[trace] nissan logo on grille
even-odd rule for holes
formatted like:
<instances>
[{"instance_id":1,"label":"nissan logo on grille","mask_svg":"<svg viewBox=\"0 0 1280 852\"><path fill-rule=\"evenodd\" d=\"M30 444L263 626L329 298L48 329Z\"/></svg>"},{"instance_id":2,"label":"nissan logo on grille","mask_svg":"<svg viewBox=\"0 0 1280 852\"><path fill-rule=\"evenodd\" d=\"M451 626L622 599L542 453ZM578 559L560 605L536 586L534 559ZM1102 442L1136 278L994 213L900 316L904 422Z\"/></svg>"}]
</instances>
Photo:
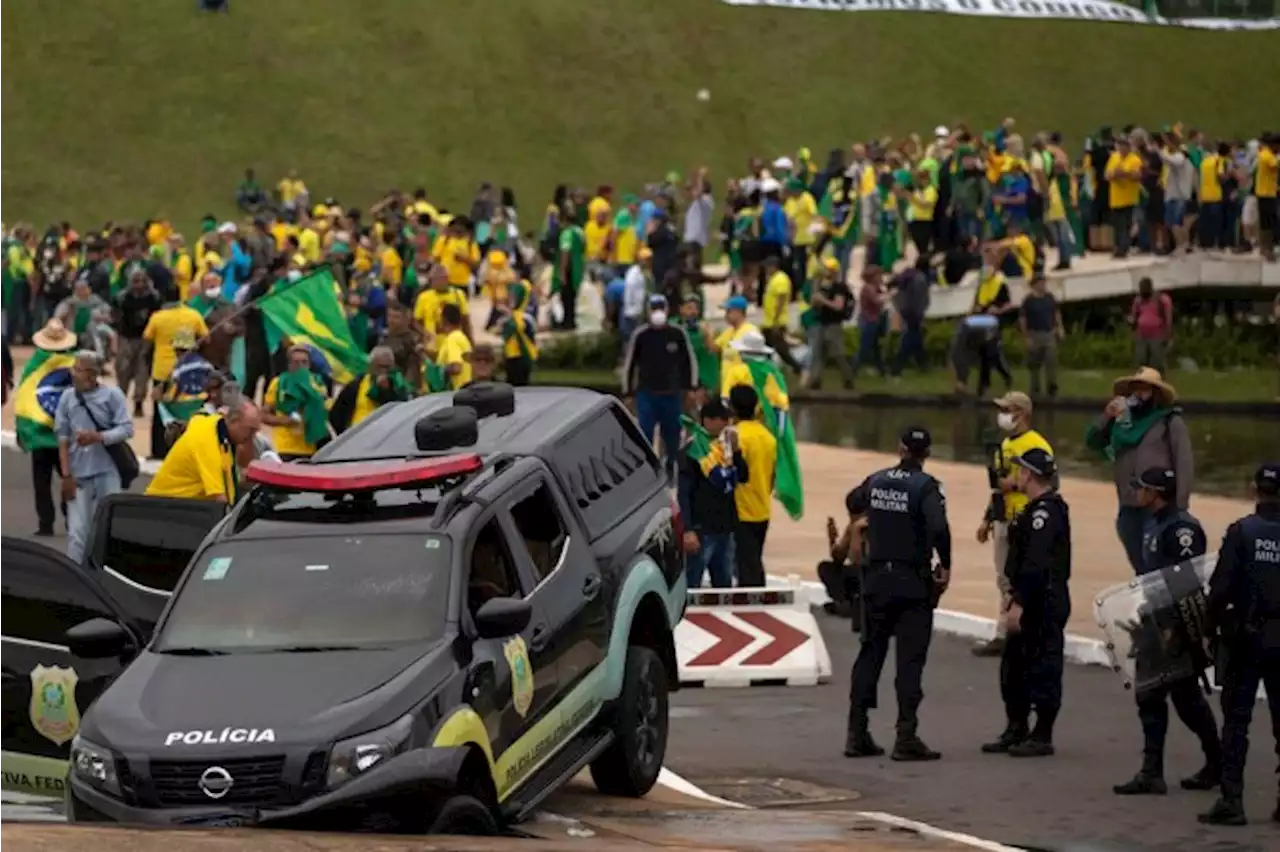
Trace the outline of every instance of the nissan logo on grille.
<instances>
[{"instance_id":1,"label":"nissan logo on grille","mask_svg":"<svg viewBox=\"0 0 1280 852\"><path fill-rule=\"evenodd\" d=\"M230 792L234 782L232 776L225 768L218 766L211 766L202 773L199 780L199 787L210 799L220 799Z\"/></svg>"}]
</instances>

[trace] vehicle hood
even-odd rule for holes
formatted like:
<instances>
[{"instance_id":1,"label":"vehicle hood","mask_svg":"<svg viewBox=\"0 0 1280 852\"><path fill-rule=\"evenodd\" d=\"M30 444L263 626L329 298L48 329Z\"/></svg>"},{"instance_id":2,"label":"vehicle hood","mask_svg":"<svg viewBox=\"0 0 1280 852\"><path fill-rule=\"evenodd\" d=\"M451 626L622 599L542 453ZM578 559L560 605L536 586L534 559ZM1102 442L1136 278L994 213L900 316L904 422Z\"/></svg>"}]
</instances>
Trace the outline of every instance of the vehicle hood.
<instances>
[{"instance_id":1,"label":"vehicle hood","mask_svg":"<svg viewBox=\"0 0 1280 852\"><path fill-rule=\"evenodd\" d=\"M255 653L208 657L189 657L143 652L93 705L81 728L86 737L122 752L146 752L176 759L205 754L262 753L264 746L315 745L381 727L409 711L417 700L431 693L447 676L444 648L416 647L308 653Z\"/></svg>"}]
</instances>

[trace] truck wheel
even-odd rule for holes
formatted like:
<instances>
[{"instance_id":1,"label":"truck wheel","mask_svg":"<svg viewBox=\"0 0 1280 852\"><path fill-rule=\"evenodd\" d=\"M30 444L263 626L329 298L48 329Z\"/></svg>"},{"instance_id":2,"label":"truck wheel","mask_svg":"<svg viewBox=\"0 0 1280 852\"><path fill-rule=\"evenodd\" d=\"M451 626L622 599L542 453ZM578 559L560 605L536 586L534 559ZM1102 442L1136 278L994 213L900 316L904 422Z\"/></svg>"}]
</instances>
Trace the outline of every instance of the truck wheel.
<instances>
[{"instance_id":1,"label":"truck wheel","mask_svg":"<svg viewBox=\"0 0 1280 852\"><path fill-rule=\"evenodd\" d=\"M649 647L631 646L627 653L623 687L613 720L615 742L590 765L591 775L599 791L606 794L633 797L643 797L655 784L663 765L668 734L668 693L665 669L658 655Z\"/></svg>"},{"instance_id":2,"label":"truck wheel","mask_svg":"<svg viewBox=\"0 0 1280 852\"><path fill-rule=\"evenodd\" d=\"M478 799L467 795L456 795L446 800L434 816L428 828L428 834L462 835L467 836L493 836L499 834L499 825L491 809Z\"/></svg>"}]
</instances>

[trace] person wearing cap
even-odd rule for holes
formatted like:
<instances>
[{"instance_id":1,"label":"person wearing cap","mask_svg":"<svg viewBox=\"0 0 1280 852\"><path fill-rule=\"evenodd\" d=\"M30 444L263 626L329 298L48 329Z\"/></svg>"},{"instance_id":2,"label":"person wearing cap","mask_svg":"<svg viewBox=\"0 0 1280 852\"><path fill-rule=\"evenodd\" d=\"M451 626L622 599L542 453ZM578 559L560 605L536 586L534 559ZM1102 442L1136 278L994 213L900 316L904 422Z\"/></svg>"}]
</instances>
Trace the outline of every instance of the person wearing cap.
<instances>
[{"instance_id":1,"label":"person wearing cap","mask_svg":"<svg viewBox=\"0 0 1280 852\"><path fill-rule=\"evenodd\" d=\"M834 360L841 374L844 388L848 391L854 387L855 373L848 357L843 325L853 316L855 309L854 297L842 274L839 261L833 257L824 257L810 295L810 308L802 317L802 324L807 324L806 335L810 355L806 371L801 376L801 386L818 390L822 384L822 375L827 363Z\"/></svg>"},{"instance_id":2,"label":"person wearing cap","mask_svg":"<svg viewBox=\"0 0 1280 852\"><path fill-rule=\"evenodd\" d=\"M201 353L194 334L184 328L175 337L171 343L178 358L169 376L152 392L156 403L153 421L152 440L154 445L157 438L157 423L162 448L170 448L192 417L202 409L207 400L207 387L210 376L216 372L211 362ZM156 455L163 457L164 449Z\"/></svg>"},{"instance_id":3,"label":"person wearing cap","mask_svg":"<svg viewBox=\"0 0 1280 852\"><path fill-rule=\"evenodd\" d=\"M1273 741L1280 755L1280 462L1260 465L1253 479L1255 511L1229 526L1218 552L1218 561L1209 582L1208 605L1210 635L1217 634L1223 652L1219 672L1222 676L1222 740L1223 756L1220 799L1199 820L1208 824L1241 825L1246 821L1243 805L1243 774L1249 743L1247 739L1260 682L1268 695ZM1280 789L1271 819L1280 823Z\"/></svg>"},{"instance_id":4,"label":"person wearing cap","mask_svg":"<svg viewBox=\"0 0 1280 852\"><path fill-rule=\"evenodd\" d=\"M790 298L794 299L805 282L809 258L813 252L818 230L815 226L818 215L818 207L804 180L793 176L786 181L784 211L788 221L790 237L790 253L788 271L791 283Z\"/></svg>"},{"instance_id":5,"label":"person wearing cap","mask_svg":"<svg viewBox=\"0 0 1280 852\"><path fill-rule=\"evenodd\" d=\"M610 261L618 270L625 271L637 262L638 251L641 245L642 232L639 230L637 217L638 201L635 195L627 193L622 196L622 203L613 218L612 224L614 236Z\"/></svg>"},{"instance_id":6,"label":"person wearing cap","mask_svg":"<svg viewBox=\"0 0 1280 852\"><path fill-rule=\"evenodd\" d=\"M71 368L75 362L72 353L76 348L78 338L54 317L31 336L35 350L23 369L15 391L14 406L16 440L19 448L31 457L33 495L38 523L35 535L41 537L53 536L56 512L52 488L52 478L55 471L61 471L54 417L61 398L71 386ZM66 501L61 503L64 520L67 516Z\"/></svg>"},{"instance_id":7,"label":"person wearing cap","mask_svg":"<svg viewBox=\"0 0 1280 852\"><path fill-rule=\"evenodd\" d=\"M628 267L625 273L621 303L619 310L618 327L623 343L627 342L644 321L648 295L655 289L652 277L652 251L646 246L641 246L637 251L635 262Z\"/></svg>"},{"instance_id":8,"label":"person wearing cap","mask_svg":"<svg viewBox=\"0 0 1280 852\"><path fill-rule=\"evenodd\" d=\"M1113 386L1113 396L1098 419L1085 430L1085 445L1111 462L1119 505L1116 523L1116 531L1135 574L1144 571L1143 535L1150 512L1142 506L1139 491L1133 485L1136 476L1144 470L1158 467L1174 470L1178 489L1171 502L1183 509L1188 508L1194 471L1193 452L1189 430L1176 404L1177 392L1155 369L1144 367L1135 374L1117 379Z\"/></svg>"},{"instance_id":9,"label":"person wearing cap","mask_svg":"<svg viewBox=\"0 0 1280 852\"><path fill-rule=\"evenodd\" d=\"M729 428L731 412L721 399L710 399L700 407L698 427L691 426L680 459L677 493L685 528L682 545L687 557L686 574L688 588L700 588L705 574L709 574L711 585L716 588L733 587L735 560L735 529L738 522L735 489L749 482L749 470L746 459L738 445L735 431Z\"/></svg>"},{"instance_id":10,"label":"person wearing cap","mask_svg":"<svg viewBox=\"0 0 1280 852\"><path fill-rule=\"evenodd\" d=\"M848 757L876 757L884 754L869 732L869 711L876 706L878 685L892 638L895 644L898 721L892 759L900 761L930 761L942 757L918 737L918 709L923 697L921 681L931 639L934 609L949 583L952 557L950 533L941 483L922 469L930 453L931 438L927 430L912 426L900 436L900 464L873 473L847 495L846 506L852 522L866 516L868 549L861 587L864 612L861 628L861 648L852 668L850 709L844 754ZM937 567L930 565L936 553Z\"/></svg>"},{"instance_id":11,"label":"person wearing cap","mask_svg":"<svg viewBox=\"0 0 1280 852\"><path fill-rule=\"evenodd\" d=\"M1000 596L1000 612L1007 611L1011 590L1006 573L1011 525L1023 513L1029 502L1028 496L1018 490L1020 469L1015 466L1015 461L1032 449L1039 449L1052 456L1052 446L1039 432L1031 428L1033 406L1031 398L1019 391L1012 391L994 401L998 410L997 426L1004 435L993 457L989 471L993 492L976 535L979 543L993 542L994 569ZM997 619L997 633L993 640L975 647L973 652L979 656L1001 656L1005 642L1004 622Z\"/></svg>"},{"instance_id":12,"label":"person wearing cap","mask_svg":"<svg viewBox=\"0 0 1280 852\"><path fill-rule=\"evenodd\" d=\"M1012 459L1016 492L1026 500L1025 509L1014 518L1010 526L1007 563L1002 567L1009 594L1001 618L1008 637L1002 653L1000 682L1007 720L1006 728L995 741L982 746L983 753L1002 753L1017 757L1040 757L1053 755L1053 728L1061 706L1066 624L1071 610L1069 587L1072 548L1068 506L1056 489L1057 465L1049 449L1032 446ZM1037 718L1034 728L1029 723L1033 709Z\"/></svg>"},{"instance_id":13,"label":"person wearing cap","mask_svg":"<svg viewBox=\"0 0 1280 852\"><path fill-rule=\"evenodd\" d=\"M1197 671L1170 683L1164 683L1139 695L1137 703L1144 740L1142 768L1131 780L1113 788L1117 795L1163 795L1167 790L1164 778L1164 750L1169 721L1168 703L1172 702L1178 716L1199 739L1206 763L1197 773L1182 780L1180 785L1186 790L1209 790L1218 786L1222 767L1222 755L1216 720L1200 686ZM1152 467L1142 471L1131 483L1140 503L1149 515L1143 538L1143 563L1139 573L1157 572L1203 556L1207 550L1205 533L1199 521L1174 501L1179 490L1175 470L1164 467ZM1138 666L1144 665L1140 656Z\"/></svg>"},{"instance_id":14,"label":"person wearing cap","mask_svg":"<svg viewBox=\"0 0 1280 852\"><path fill-rule=\"evenodd\" d=\"M83 349L76 353L71 372L73 387L60 395L54 419L54 431L57 436L63 498L66 502L68 530L67 557L78 564L82 561L96 507L99 502L122 489L121 472L109 447L131 440L135 430L126 398L118 387L100 384L103 367L103 358L95 350Z\"/></svg>"},{"instance_id":15,"label":"person wearing cap","mask_svg":"<svg viewBox=\"0 0 1280 852\"><path fill-rule=\"evenodd\" d=\"M660 429L666 470L671 481L675 482L680 443L680 418L683 408L684 393L691 393L698 383L697 365L690 342L682 325L668 323L668 306L665 296L655 294L650 296L648 322L637 328L627 342L622 365L622 395L635 398L638 422L646 439L652 441L655 429Z\"/></svg>"},{"instance_id":16,"label":"person wearing cap","mask_svg":"<svg viewBox=\"0 0 1280 852\"><path fill-rule=\"evenodd\" d=\"M759 328L747 320L747 314L749 303L745 296L736 295L730 297L724 304L726 327L713 337L709 326L705 328L707 341L712 352L718 354L721 360L721 379L720 396L727 399L731 386L727 382L732 366L742 359L732 345L743 336L750 333L760 334Z\"/></svg>"}]
</instances>

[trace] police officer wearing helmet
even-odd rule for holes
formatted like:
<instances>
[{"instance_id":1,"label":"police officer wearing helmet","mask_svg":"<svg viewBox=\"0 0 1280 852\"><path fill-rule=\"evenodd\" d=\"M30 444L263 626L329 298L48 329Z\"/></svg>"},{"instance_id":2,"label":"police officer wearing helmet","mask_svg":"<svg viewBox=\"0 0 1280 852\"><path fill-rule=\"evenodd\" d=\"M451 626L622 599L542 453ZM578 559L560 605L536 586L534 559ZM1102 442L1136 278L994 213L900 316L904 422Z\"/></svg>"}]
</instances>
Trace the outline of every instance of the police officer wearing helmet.
<instances>
[{"instance_id":1,"label":"police officer wearing helmet","mask_svg":"<svg viewBox=\"0 0 1280 852\"><path fill-rule=\"evenodd\" d=\"M932 439L923 428L910 428L900 437L900 464L872 474L846 496L846 505L852 521L866 515L868 548L862 584L864 610L860 651L852 669L851 699L845 755L849 757L879 756L885 753L871 737L868 725L869 711L877 705L877 688L891 639L896 640L897 735L891 758L900 761L926 761L941 758L917 736L918 709L923 697L921 682L931 638L934 609L950 578L951 540L941 483L922 470ZM937 553L939 568L931 570L931 557Z\"/></svg>"},{"instance_id":2,"label":"police officer wearing helmet","mask_svg":"<svg viewBox=\"0 0 1280 852\"><path fill-rule=\"evenodd\" d=\"M1248 748L1248 734L1260 681L1266 686L1274 738L1280 755L1280 463L1265 464L1255 473L1254 484L1257 500L1255 512L1231 525L1224 537L1209 587L1209 615L1211 625L1219 632L1224 652L1222 706L1224 715L1221 796L1211 810L1199 817L1203 823L1242 826L1246 821L1242 803L1244 767ZM1280 790L1272 820L1280 823Z\"/></svg>"},{"instance_id":3,"label":"police officer wearing helmet","mask_svg":"<svg viewBox=\"0 0 1280 852\"><path fill-rule=\"evenodd\" d=\"M1012 520L1009 532L1009 551L1004 570L1010 597L1004 615L1007 637L1002 653L1000 679L1008 726L996 741L983 745L982 752L1007 754L1017 757L1040 757L1053 755L1053 727L1061 705L1066 625L1071 611L1069 588L1071 560L1071 531L1067 504L1054 488L1057 466L1050 452L1032 447L1011 460L1017 490L1029 498L1024 510ZM1036 712L1036 726L1029 726L1031 710Z\"/></svg>"},{"instance_id":4,"label":"police officer wearing helmet","mask_svg":"<svg viewBox=\"0 0 1280 852\"><path fill-rule=\"evenodd\" d=\"M1112 789L1118 795L1163 795L1168 791L1163 776L1163 755L1169 720L1168 702L1172 702L1178 716L1199 739L1206 760L1202 769L1181 781L1182 789L1209 790L1218 786L1221 770L1221 748L1216 721L1195 673L1173 682L1161 685L1138 695L1138 709L1144 737L1143 766L1131 780ZM1151 512L1144 534L1142 574L1156 572L1204 555L1206 551L1206 536L1200 522L1188 512L1176 506L1177 482L1173 469L1151 468L1142 472L1133 482L1141 507Z\"/></svg>"}]
</instances>

